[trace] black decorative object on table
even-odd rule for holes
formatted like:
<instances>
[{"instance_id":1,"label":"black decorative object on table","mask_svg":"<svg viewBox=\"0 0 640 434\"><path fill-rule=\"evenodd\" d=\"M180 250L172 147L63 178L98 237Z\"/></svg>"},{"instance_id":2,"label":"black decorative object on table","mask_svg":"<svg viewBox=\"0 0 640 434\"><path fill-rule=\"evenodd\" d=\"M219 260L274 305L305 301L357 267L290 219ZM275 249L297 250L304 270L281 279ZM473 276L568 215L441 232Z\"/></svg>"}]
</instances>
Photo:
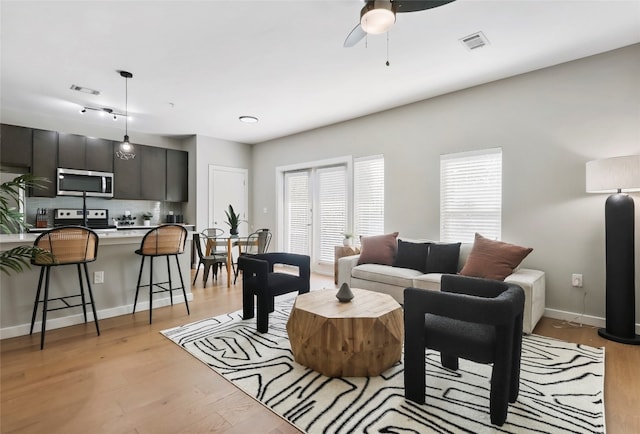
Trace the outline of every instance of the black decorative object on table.
<instances>
[{"instance_id":1,"label":"black decorative object on table","mask_svg":"<svg viewBox=\"0 0 640 434\"><path fill-rule=\"evenodd\" d=\"M346 282L342 284L340 288L336 294L336 296L339 301L344 303L349 302L354 298L354 295L349 286Z\"/></svg>"}]
</instances>

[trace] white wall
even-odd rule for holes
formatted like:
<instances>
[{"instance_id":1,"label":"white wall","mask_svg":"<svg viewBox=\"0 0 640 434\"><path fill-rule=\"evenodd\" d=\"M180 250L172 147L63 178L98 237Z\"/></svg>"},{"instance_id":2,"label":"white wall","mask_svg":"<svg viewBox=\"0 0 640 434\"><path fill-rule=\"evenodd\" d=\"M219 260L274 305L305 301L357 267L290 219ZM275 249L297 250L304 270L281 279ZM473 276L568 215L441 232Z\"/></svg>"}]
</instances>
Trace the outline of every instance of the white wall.
<instances>
[{"instance_id":1,"label":"white wall","mask_svg":"<svg viewBox=\"0 0 640 434\"><path fill-rule=\"evenodd\" d=\"M195 152L190 152L190 158L194 160L190 164L190 173L195 173L195 177L191 176L194 184L194 189L190 188L190 196L194 191L195 203L197 204L195 224L197 231L201 231L208 226L208 205L209 201L208 174L208 165L224 166L233 168L250 169L252 158L252 146L204 136L198 135L195 141L190 146L195 148ZM250 195L249 204L248 215L252 215L251 197ZM191 171L191 167L195 167L195 172ZM249 176L249 182L251 182L251 173Z\"/></svg>"},{"instance_id":2,"label":"white wall","mask_svg":"<svg viewBox=\"0 0 640 434\"><path fill-rule=\"evenodd\" d=\"M385 155L385 225L387 231L400 231L400 236L439 239L439 156L444 153L499 147L503 148L503 240L535 248L524 265L546 271L547 281L546 305L551 309L604 317L605 296L604 233L604 195L585 194L585 162L594 159L640 153L640 48L638 44L626 48L461 91L347 122L271 141L254 147L252 168L253 222L260 227L276 228L275 199L275 167L346 155L360 156L378 154ZM640 269L640 214L636 215L636 269ZM571 273L584 274L584 288L580 290L571 287ZM640 273L636 273L636 286L640 289ZM636 311L640 312L640 297L636 297ZM583 293L587 294L583 310ZM640 195L634 194L639 205Z\"/></svg>"}]
</instances>

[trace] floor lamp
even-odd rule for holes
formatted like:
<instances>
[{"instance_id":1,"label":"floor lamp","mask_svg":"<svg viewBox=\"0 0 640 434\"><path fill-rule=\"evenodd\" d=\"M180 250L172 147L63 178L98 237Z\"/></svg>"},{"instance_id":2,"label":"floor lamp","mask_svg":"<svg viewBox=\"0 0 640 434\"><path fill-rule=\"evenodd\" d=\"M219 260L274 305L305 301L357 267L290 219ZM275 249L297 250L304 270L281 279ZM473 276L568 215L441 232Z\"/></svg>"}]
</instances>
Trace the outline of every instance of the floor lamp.
<instances>
[{"instance_id":1,"label":"floor lamp","mask_svg":"<svg viewBox=\"0 0 640 434\"><path fill-rule=\"evenodd\" d=\"M623 192L640 192L640 155L634 155L591 161L586 164L586 192L591 193L614 193L607 198L605 205L606 267L606 327L598 330L599 335L607 339L626 344L640 345L640 335L635 333L635 266L634 243L634 199Z\"/></svg>"}]
</instances>

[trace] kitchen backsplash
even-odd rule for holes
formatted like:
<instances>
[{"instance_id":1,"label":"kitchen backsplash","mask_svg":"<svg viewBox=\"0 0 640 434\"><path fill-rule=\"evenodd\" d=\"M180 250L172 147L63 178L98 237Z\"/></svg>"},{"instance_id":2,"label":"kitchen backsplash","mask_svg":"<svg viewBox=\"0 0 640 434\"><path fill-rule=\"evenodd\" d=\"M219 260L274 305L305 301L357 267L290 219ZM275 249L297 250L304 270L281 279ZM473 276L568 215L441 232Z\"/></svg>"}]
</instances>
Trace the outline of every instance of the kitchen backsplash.
<instances>
[{"instance_id":1,"label":"kitchen backsplash","mask_svg":"<svg viewBox=\"0 0 640 434\"><path fill-rule=\"evenodd\" d=\"M150 212L154 215L151 220L152 224L164 223L167 215L171 212L176 215L183 214L182 203L158 201L126 200L108 199L88 197L86 203L88 209L108 209L110 220L114 218L121 218L125 215L125 211L129 211L132 217L136 219L137 223L143 225L142 213ZM48 198L28 197L25 199L27 222L35 226L37 211L42 208L47 209L48 226L53 226L54 209L61 208L71 208L82 209L83 205L83 197L59 196L55 198Z\"/></svg>"}]
</instances>

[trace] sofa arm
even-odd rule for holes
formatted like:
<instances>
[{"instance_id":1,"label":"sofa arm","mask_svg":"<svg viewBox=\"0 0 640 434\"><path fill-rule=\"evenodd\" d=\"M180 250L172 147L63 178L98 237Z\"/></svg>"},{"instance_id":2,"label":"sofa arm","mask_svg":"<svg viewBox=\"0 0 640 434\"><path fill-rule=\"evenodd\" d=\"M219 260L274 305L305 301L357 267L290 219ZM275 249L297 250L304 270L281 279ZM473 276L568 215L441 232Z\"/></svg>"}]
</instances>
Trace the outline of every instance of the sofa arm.
<instances>
[{"instance_id":1,"label":"sofa arm","mask_svg":"<svg viewBox=\"0 0 640 434\"><path fill-rule=\"evenodd\" d=\"M338 263L338 280L337 284L339 288L345 281L351 288L351 282L352 270L357 264L358 266L359 255L352 255L339 258Z\"/></svg>"},{"instance_id":2,"label":"sofa arm","mask_svg":"<svg viewBox=\"0 0 640 434\"><path fill-rule=\"evenodd\" d=\"M545 309L545 274L543 271L520 268L512 274L504 279L505 282L517 284L522 287L525 293L525 304L523 322L523 332L527 334L531 333L542 316Z\"/></svg>"}]
</instances>

